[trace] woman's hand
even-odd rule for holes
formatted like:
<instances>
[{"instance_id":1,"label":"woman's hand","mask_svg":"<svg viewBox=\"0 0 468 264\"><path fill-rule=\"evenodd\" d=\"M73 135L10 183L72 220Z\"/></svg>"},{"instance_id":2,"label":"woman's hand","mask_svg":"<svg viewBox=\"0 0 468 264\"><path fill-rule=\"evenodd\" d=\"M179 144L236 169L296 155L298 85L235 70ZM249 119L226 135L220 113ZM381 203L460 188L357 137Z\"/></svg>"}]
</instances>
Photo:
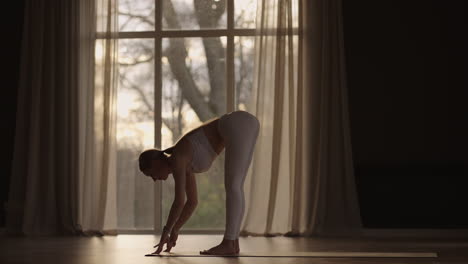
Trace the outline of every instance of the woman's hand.
<instances>
[{"instance_id":1,"label":"woman's hand","mask_svg":"<svg viewBox=\"0 0 468 264\"><path fill-rule=\"evenodd\" d=\"M161 236L160 241L158 244L154 246L154 248L158 247L156 251L151 254L160 254L163 248L163 245L169 242L169 232L164 230Z\"/></svg>"},{"instance_id":2,"label":"woman's hand","mask_svg":"<svg viewBox=\"0 0 468 264\"><path fill-rule=\"evenodd\" d=\"M178 237L178 231L174 229L173 229L170 235L169 241L167 243L167 249L163 252L170 252L171 249L176 246L176 242Z\"/></svg>"}]
</instances>

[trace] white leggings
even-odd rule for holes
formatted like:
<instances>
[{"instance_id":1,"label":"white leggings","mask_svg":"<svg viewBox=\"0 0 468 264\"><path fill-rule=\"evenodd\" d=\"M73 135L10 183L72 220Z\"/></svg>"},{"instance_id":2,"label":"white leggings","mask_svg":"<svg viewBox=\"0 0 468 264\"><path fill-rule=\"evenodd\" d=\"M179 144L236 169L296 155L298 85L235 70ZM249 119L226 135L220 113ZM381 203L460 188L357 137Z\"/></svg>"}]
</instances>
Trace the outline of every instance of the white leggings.
<instances>
[{"instance_id":1,"label":"white leggings","mask_svg":"<svg viewBox=\"0 0 468 264\"><path fill-rule=\"evenodd\" d=\"M225 239L234 240L239 237L240 227L243 217L245 209L245 202L243 186L246 175L251 162L256 141L258 136L260 124L257 118L248 112L242 111L234 111L221 117L218 123L218 129L220 134L224 141L225 147L225 173L226 207L226 226L224 236Z\"/></svg>"}]
</instances>

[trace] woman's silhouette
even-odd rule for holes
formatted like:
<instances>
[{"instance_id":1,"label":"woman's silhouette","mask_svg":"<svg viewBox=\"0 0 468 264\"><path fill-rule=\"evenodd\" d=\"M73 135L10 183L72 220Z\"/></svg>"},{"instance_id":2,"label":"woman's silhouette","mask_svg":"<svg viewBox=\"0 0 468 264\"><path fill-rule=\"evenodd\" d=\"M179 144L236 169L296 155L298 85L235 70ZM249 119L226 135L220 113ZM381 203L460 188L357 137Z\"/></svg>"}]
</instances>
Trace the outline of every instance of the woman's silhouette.
<instances>
[{"instance_id":1,"label":"woman's silhouette","mask_svg":"<svg viewBox=\"0 0 468 264\"><path fill-rule=\"evenodd\" d=\"M189 218L197 205L197 193L195 173L199 173L207 171L216 157L225 149L225 175L224 179L226 194L226 226L223 240L219 245L207 250L201 251L200 254L219 255L234 255L239 253L239 244L238 240L241 222L244 214L245 204L243 186L247 171L250 165L255 144L258 136L260 124L256 117L246 111L235 111L216 118L212 119L181 137L175 145L165 150L150 149L141 153L139 159L140 170L147 176L155 180L166 180L171 173L174 177L175 187L174 200L165 226L155 253L159 254L166 243L168 253L176 244L179 230Z\"/></svg>"}]
</instances>

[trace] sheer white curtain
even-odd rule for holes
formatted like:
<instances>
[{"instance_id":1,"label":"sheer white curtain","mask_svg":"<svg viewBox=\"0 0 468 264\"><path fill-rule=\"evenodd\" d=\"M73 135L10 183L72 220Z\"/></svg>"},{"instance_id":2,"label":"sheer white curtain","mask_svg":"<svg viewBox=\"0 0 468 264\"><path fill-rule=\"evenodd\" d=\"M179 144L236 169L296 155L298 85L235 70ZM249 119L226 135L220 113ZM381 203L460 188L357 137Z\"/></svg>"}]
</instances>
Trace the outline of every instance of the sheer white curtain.
<instances>
[{"instance_id":1,"label":"sheer white curtain","mask_svg":"<svg viewBox=\"0 0 468 264\"><path fill-rule=\"evenodd\" d=\"M251 167L245 183L247 206L241 230L241 235L302 235L357 234L361 225L353 172L349 130L341 19L341 0L277 0L271 1L259 0L257 5L256 72L255 92L249 109L260 119L261 129Z\"/></svg>"},{"instance_id":2,"label":"sheer white curtain","mask_svg":"<svg viewBox=\"0 0 468 264\"><path fill-rule=\"evenodd\" d=\"M25 7L20 78L18 90L17 122L15 136L15 142L7 212L7 233L31 235L72 234L86 233L91 234L113 233L116 228L115 168L115 119L116 61L117 47L114 33L116 28L116 0L73 0L69 1L55 0L42 1L26 0ZM94 61L96 29L106 32L104 39L98 41L96 52L98 60Z\"/></svg>"},{"instance_id":3,"label":"sheer white curtain","mask_svg":"<svg viewBox=\"0 0 468 264\"><path fill-rule=\"evenodd\" d=\"M82 27L80 39L81 43L80 59L80 118L79 181L79 207L78 218L82 231L86 233L92 233L116 234L117 224L116 171L116 105L118 69L118 41L117 37L118 31L118 0L83 0L81 4L80 20Z\"/></svg>"}]
</instances>

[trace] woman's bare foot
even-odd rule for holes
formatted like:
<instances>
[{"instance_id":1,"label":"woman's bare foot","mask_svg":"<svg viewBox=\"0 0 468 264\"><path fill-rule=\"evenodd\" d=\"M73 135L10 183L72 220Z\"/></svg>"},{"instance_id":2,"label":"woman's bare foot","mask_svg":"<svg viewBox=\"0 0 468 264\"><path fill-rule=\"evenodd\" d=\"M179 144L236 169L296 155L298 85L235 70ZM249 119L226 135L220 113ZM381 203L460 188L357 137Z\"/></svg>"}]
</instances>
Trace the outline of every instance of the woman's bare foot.
<instances>
[{"instance_id":1,"label":"woman's bare foot","mask_svg":"<svg viewBox=\"0 0 468 264\"><path fill-rule=\"evenodd\" d=\"M234 255L238 254L238 246L236 246L236 240L231 240L223 239L223 240L219 245L212 248L208 250L200 251L200 254L205 255Z\"/></svg>"}]
</instances>

